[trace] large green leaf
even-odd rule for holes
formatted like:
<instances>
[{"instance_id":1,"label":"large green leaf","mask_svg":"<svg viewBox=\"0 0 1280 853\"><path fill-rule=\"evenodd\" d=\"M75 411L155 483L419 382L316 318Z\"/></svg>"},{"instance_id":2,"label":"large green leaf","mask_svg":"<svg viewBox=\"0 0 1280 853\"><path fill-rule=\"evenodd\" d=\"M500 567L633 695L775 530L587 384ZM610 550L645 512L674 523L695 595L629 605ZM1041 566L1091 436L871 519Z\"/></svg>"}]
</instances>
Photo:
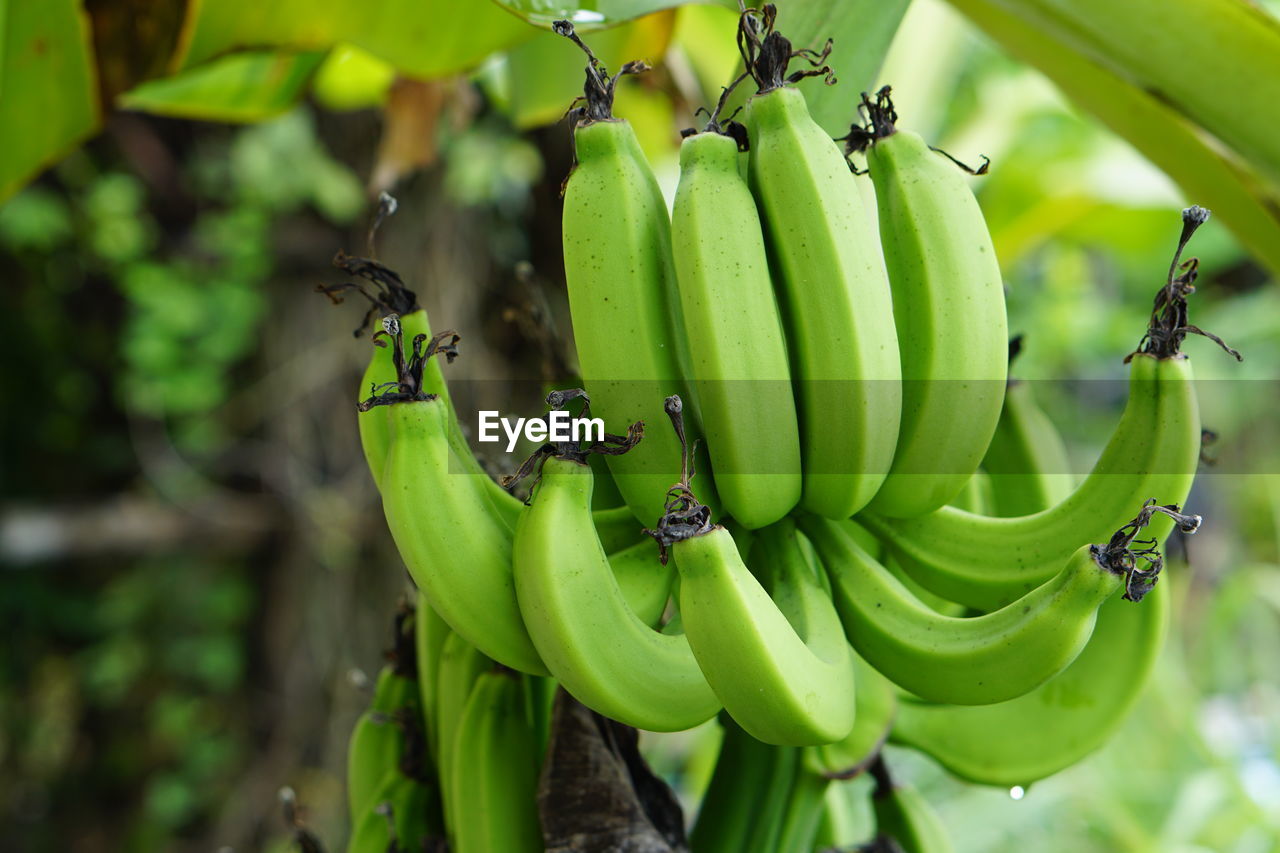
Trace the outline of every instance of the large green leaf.
<instances>
[{"instance_id":1,"label":"large green leaf","mask_svg":"<svg viewBox=\"0 0 1280 853\"><path fill-rule=\"evenodd\" d=\"M836 85L823 85L819 79L800 84L813 118L834 137L844 135L855 118L860 93L872 85L909 4L909 0L785 0L779 7L777 27L798 48L820 49L829 37L832 41L832 51L827 61L837 77Z\"/></svg>"},{"instance_id":2,"label":"large green leaf","mask_svg":"<svg viewBox=\"0 0 1280 853\"><path fill-rule=\"evenodd\" d=\"M834 137L845 135L855 117L860 94L873 83L909 4L909 0L785 0L780 5L775 28L792 42L794 48L821 51L829 38L833 47L825 63L834 72L835 83L827 86L822 78L802 80L797 86L804 94L813 118ZM726 114L743 105L755 88L749 80L738 87L728 104ZM730 26L722 37L732 44L736 37L736 29ZM794 59L791 70L806 67L802 59Z\"/></svg>"},{"instance_id":3,"label":"large green leaf","mask_svg":"<svg viewBox=\"0 0 1280 853\"><path fill-rule=\"evenodd\" d=\"M679 0L581 0L577 2L564 2L556 0L494 0L500 5L533 24L548 27L556 20L570 20L580 32L609 27L684 4ZM724 6L729 8L738 9L737 0L693 0L693 2Z\"/></svg>"},{"instance_id":4,"label":"large green leaf","mask_svg":"<svg viewBox=\"0 0 1280 853\"><path fill-rule=\"evenodd\" d=\"M118 106L163 115L203 120L230 122L255 122L281 114L293 106L305 91L312 76L324 58L322 52L284 53L265 51L247 51L215 59L173 76L149 81L120 96Z\"/></svg>"},{"instance_id":5,"label":"large green leaf","mask_svg":"<svg viewBox=\"0 0 1280 853\"><path fill-rule=\"evenodd\" d=\"M1224 142L1272 180L1280 180L1280 84L1280 21L1245 0L997 0L993 3L1128 82L1161 98L1168 106Z\"/></svg>"},{"instance_id":6,"label":"large green leaf","mask_svg":"<svg viewBox=\"0 0 1280 853\"><path fill-rule=\"evenodd\" d=\"M89 29L77 0L0 0L0 201L8 197L37 173L57 160L95 131L101 119Z\"/></svg>"},{"instance_id":7,"label":"large green leaf","mask_svg":"<svg viewBox=\"0 0 1280 853\"><path fill-rule=\"evenodd\" d=\"M445 76L473 68L494 52L504 50L532 36L537 30L490 0L384 0L375 4L351 0L220 0L190 4L192 13L184 25L173 67L189 68L226 53L253 48L326 49L341 43L350 43L395 66L404 75L419 77Z\"/></svg>"},{"instance_id":8,"label":"large green leaf","mask_svg":"<svg viewBox=\"0 0 1280 853\"><path fill-rule=\"evenodd\" d=\"M1247 247L1274 271L1280 272L1280 196L1273 187L1233 154L1223 151L1206 134L1157 96L1135 86L1016 16L1008 14L994 0L950 0L951 4L964 13L1014 57L1039 69L1071 99L1140 151L1181 186L1189 201L1210 207Z\"/></svg>"},{"instance_id":9,"label":"large green leaf","mask_svg":"<svg viewBox=\"0 0 1280 853\"><path fill-rule=\"evenodd\" d=\"M583 94L585 55L567 39L549 32L540 32L534 38L510 51L506 58L506 87L509 97L510 114L515 125L522 129L555 122L562 117L575 99ZM585 39L612 74L627 61L644 59L655 65L660 61L671 39L675 18L674 12L663 12L606 30L592 33Z\"/></svg>"}]
</instances>

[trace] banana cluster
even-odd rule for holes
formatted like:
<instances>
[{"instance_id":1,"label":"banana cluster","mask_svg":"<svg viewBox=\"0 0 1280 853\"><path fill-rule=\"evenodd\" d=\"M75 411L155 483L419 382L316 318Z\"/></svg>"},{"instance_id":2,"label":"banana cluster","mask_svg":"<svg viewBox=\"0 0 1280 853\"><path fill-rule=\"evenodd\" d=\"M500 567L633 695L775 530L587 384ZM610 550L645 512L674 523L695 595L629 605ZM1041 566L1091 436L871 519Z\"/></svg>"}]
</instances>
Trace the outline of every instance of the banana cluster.
<instances>
[{"instance_id":1,"label":"banana cluster","mask_svg":"<svg viewBox=\"0 0 1280 853\"><path fill-rule=\"evenodd\" d=\"M359 718L348 745L348 804L352 828L347 853L417 853L421 851L454 850L463 853L543 850L536 806L536 789L551 699L546 680L517 673L492 661L454 633L419 595L416 608L406 608L397 615L394 646L376 682L369 708Z\"/></svg>"},{"instance_id":2,"label":"banana cluster","mask_svg":"<svg viewBox=\"0 0 1280 853\"><path fill-rule=\"evenodd\" d=\"M409 731L385 722L413 705L438 771L439 821L459 850L538 849L532 790L539 746L529 735L530 684L558 684L589 708L632 727L661 732L686 730L718 716L725 739L691 839L695 850L803 850L849 843L838 780L872 770L882 849L942 851L948 843L918 794L890 781L879 750L889 740L920 749L963 778L999 786L1025 785L1075 763L1114 733L1147 679L1167 621L1159 547L1175 528L1192 534L1201 519L1182 513L1199 457L1202 429L1184 338L1197 265L1180 254L1208 211L1187 208L1176 254L1130 368L1127 405L1091 472L1078 482L1069 474L1062 440L1025 383L1011 382L1003 288L991 238L960 164L899 125L888 88L861 100L859 120L843 140L831 140L811 118L795 81L824 71L821 54L791 49L768 8L743 13L738 38L755 92L741 124L720 117L729 89L703 131L686 133L671 213L629 124L611 115L614 86L636 63L611 76L564 21L556 27L589 54L584 105L574 112L575 168L565 183L563 231L566 278L582 388L548 395L553 410L579 403L606 423L604 440L548 443L500 486L484 473L464 441L440 366L457 355L455 332L433 333L424 312L396 274L371 259L338 258L383 315L359 408L360 436L394 541L420 593L417 633L421 696L393 700L391 674L353 738L352 752L388 768ZM352 810L358 836L385 783L352 763ZM596 478L607 478L624 505L598 509ZM532 484L525 502L511 495L520 481ZM849 165L853 153L864 159L869 179ZM789 73L795 56L815 67Z\"/></svg>"}]
</instances>

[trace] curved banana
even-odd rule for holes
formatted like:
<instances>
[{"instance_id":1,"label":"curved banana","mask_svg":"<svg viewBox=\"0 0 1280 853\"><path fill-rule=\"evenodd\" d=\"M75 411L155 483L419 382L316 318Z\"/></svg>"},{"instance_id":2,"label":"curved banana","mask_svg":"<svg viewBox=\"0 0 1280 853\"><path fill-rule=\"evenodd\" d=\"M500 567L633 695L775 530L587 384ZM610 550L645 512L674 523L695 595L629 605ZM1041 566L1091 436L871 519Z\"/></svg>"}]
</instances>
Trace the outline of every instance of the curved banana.
<instances>
[{"instance_id":1,"label":"curved banana","mask_svg":"<svg viewBox=\"0 0 1280 853\"><path fill-rule=\"evenodd\" d=\"M997 258L980 206L955 163L931 149L917 133L895 127L897 117L886 85L872 101L864 96L869 129L855 133L866 153L867 167L876 190L880 239L892 291L895 324L902 343L902 416L892 468L868 509L890 517L916 517L933 511L955 499L978 467L996 429L1007 376L1007 326L1003 285Z\"/></svg>"},{"instance_id":2,"label":"curved banana","mask_svg":"<svg viewBox=\"0 0 1280 853\"><path fill-rule=\"evenodd\" d=\"M747 66L760 88L748 103L746 121L751 148L749 162L750 186L760 211L786 328L799 417L804 509L831 518L848 518L868 503L880 487L893 458L901 409L901 368L889 286L882 255L860 193L836 143L810 118L802 92L784 83L791 46L781 34L771 30L771 15L762 23L753 9L743 15L739 39Z\"/></svg>"},{"instance_id":3,"label":"curved banana","mask_svg":"<svg viewBox=\"0 0 1280 853\"><path fill-rule=\"evenodd\" d=\"M1128 583L1124 548L1100 545L1080 546L1056 575L1009 606L981 616L962 618L940 615L914 597L900 582L862 550L838 523L809 517L802 522L831 578L834 598L851 645L885 676L924 699L962 705L998 703L1027 693L1067 667L1090 639L1099 606Z\"/></svg>"},{"instance_id":4,"label":"curved banana","mask_svg":"<svg viewBox=\"0 0 1280 853\"><path fill-rule=\"evenodd\" d=\"M1069 460L1063 440L1052 420L1037 404L1031 382L1011 378L1008 382L999 421L982 463L982 469L987 472L991 496L990 516L1013 517L1040 512L1058 504L1070 495L1073 485ZM1021 337L1010 342L1010 362L1021 348Z\"/></svg>"},{"instance_id":5,"label":"curved banana","mask_svg":"<svg viewBox=\"0 0 1280 853\"><path fill-rule=\"evenodd\" d=\"M439 750L436 756L437 773L441 783L444 816L449 838L453 837L458 820L457 815L458 804L450 786L456 755L457 733L463 711L474 686L481 674L492 669L495 663L455 632L450 632L442 644L437 671L436 724Z\"/></svg>"},{"instance_id":6,"label":"curved banana","mask_svg":"<svg viewBox=\"0 0 1280 853\"><path fill-rule=\"evenodd\" d=\"M886 837L894 840L903 853L952 853L954 848L946 829L937 813L913 786L893 783L881 757L871 768L877 783L872 795L872 804L878 837Z\"/></svg>"},{"instance_id":7,"label":"curved banana","mask_svg":"<svg viewBox=\"0 0 1280 853\"><path fill-rule=\"evenodd\" d=\"M1149 327L1139 351L1130 355L1129 399L1121 419L1089 476L1063 501L1042 512L1010 518L990 518L947 507L915 519L890 519L866 512L859 520L890 546L904 569L925 587L947 599L981 610L993 610L1017 599L1053 575L1073 549L1073 543L1105 538L1131 515L1133 506L1150 498L1179 505L1185 500L1193 481L1200 454L1201 428L1189 361L1179 348L1188 333L1206 334L1239 360L1240 356L1216 338L1187 323L1187 296L1193 293L1197 262L1194 258L1179 267L1180 254L1193 233L1208 217L1208 212L1194 205L1183 212L1183 230L1166 283L1157 293ZM1167 519L1158 519L1149 534L1161 542L1173 528Z\"/></svg>"},{"instance_id":8,"label":"curved banana","mask_svg":"<svg viewBox=\"0 0 1280 853\"><path fill-rule=\"evenodd\" d=\"M1062 502L1042 512L1010 518L983 516L947 506L923 518L891 519L866 513L858 520L886 542L906 572L927 589L947 599L982 610L993 610L1012 602L1053 576L1080 541L1102 540L1133 514L1133 507L1151 497L1177 504L1187 497L1200 453L1200 424L1189 359L1182 357L1161 359L1139 354L1131 363L1128 403L1117 427L1089 476Z\"/></svg>"},{"instance_id":9,"label":"curved banana","mask_svg":"<svg viewBox=\"0 0 1280 853\"><path fill-rule=\"evenodd\" d=\"M950 501L948 505L961 510L981 515L991 514L993 499L991 480L986 471L979 469L973 473L965 483L960 492Z\"/></svg>"},{"instance_id":10,"label":"curved banana","mask_svg":"<svg viewBox=\"0 0 1280 853\"><path fill-rule=\"evenodd\" d=\"M412 724L421 716L418 692L414 639L418 621L403 610L395 616L394 646L389 655L389 662L380 669L369 707L360 715L349 739L347 784L349 813L353 821L368 809L387 772L400 766L406 747L404 728L406 721Z\"/></svg>"},{"instance_id":11,"label":"curved banana","mask_svg":"<svg viewBox=\"0 0 1280 853\"><path fill-rule=\"evenodd\" d=\"M371 807L388 771L398 771L405 747L405 739L399 715L402 710L415 715L419 706L416 700L417 683L388 664L378 675L372 705L360 715L350 737L347 758L347 785L349 813L354 821Z\"/></svg>"},{"instance_id":12,"label":"curved banana","mask_svg":"<svg viewBox=\"0 0 1280 853\"><path fill-rule=\"evenodd\" d=\"M416 595L414 624L415 653L417 668L417 681L428 752L434 762L439 759L439 744L437 720L439 660L443 650L443 645L451 630L433 609L424 594L419 590Z\"/></svg>"},{"instance_id":13,"label":"curved banana","mask_svg":"<svg viewBox=\"0 0 1280 853\"><path fill-rule=\"evenodd\" d=\"M675 574L675 565L664 565L658 560L652 540L647 540L608 555L608 562L624 600L639 621L655 630L659 630L670 598Z\"/></svg>"},{"instance_id":14,"label":"curved banana","mask_svg":"<svg viewBox=\"0 0 1280 853\"><path fill-rule=\"evenodd\" d=\"M393 434L382 482L383 509L392 537L411 575L435 611L458 633L496 661L531 674L546 674L521 619L511 569L511 530L494 511L487 493L474 477L456 473L457 458L448 441L450 411L444 398L422 392L423 372L435 351L430 344L423 352L416 341L411 357L398 356L401 375L395 391L363 402L362 408L386 407ZM402 335L395 335L395 347L402 349Z\"/></svg>"},{"instance_id":15,"label":"curved banana","mask_svg":"<svg viewBox=\"0 0 1280 853\"><path fill-rule=\"evenodd\" d=\"M685 137L680 150L680 176L672 213L672 245L691 365L691 377L715 474L716 487L726 511L747 528L761 528L785 516L800 499L801 479L799 432L785 341L770 278L760 221L746 182L738 170L738 142L716 129Z\"/></svg>"},{"instance_id":16,"label":"curved banana","mask_svg":"<svg viewBox=\"0 0 1280 853\"><path fill-rule=\"evenodd\" d=\"M1109 599L1100 609L1093 635L1078 657L1062 672L1033 691L1009 701L983 706L955 706L934 704L902 697L891 740L924 752L959 777L978 783L1002 787L1025 786L1073 765L1105 743L1126 718L1148 682L1162 643L1169 616L1169 592L1158 585L1136 613L1120 598Z\"/></svg>"},{"instance_id":17,"label":"curved banana","mask_svg":"<svg viewBox=\"0 0 1280 853\"><path fill-rule=\"evenodd\" d=\"M757 820L765 806L767 795L776 779L775 767L777 755L793 748L768 746L749 735L726 714L722 713L719 721L723 729L723 736L710 782L701 800L689 838L690 849L705 853L742 853L749 850L760 834L756 832Z\"/></svg>"},{"instance_id":18,"label":"curved banana","mask_svg":"<svg viewBox=\"0 0 1280 853\"><path fill-rule=\"evenodd\" d=\"M510 670L496 669L482 673L475 682L457 726L454 759L448 784L452 800L452 849L458 853L535 853L544 850L537 808L537 788L540 763L533 731L526 718L524 690L521 677Z\"/></svg>"},{"instance_id":19,"label":"curved banana","mask_svg":"<svg viewBox=\"0 0 1280 853\"><path fill-rule=\"evenodd\" d=\"M680 577L679 605L689 643L710 684L734 720L753 736L767 743L796 746L830 742L845 737L854 723L855 697L852 666L838 615L801 546L794 522L786 519L757 533L750 557L751 564L769 586L769 592L744 564L727 529L704 522L697 531L674 542L671 548Z\"/></svg>"},{"instance_id":20,"label":"curved banana","mask_svg":"<svg viewBox=\"0 0 1280 853\"><path fill-rule=\"evenodd\" d=\"M898 705L898 692L890 682L852 649L850 653L857 689L853 730L844 739L827 744L805 747L804 762L808 772L830 779L850 779L862 773L878 753L893 729Z\"/></svg>"},{"instance_id":21,"label":"curved banana","mask_svg":"<svg viewBox=\"0 0 1280 853\"><path fill-rule=\"evenodd\" d=\"M604 417L607 431L621 434L623 427L639 420L653 425L662 421L662 399L684 389L679 349L682 345L668 211L655 177L628 122L611 117L615 80L593 56L587 70L586 105L573 133L577 164L565 183L563 215L563 250L568 297L581 376L592 399L595 415ZM632 452L607 460L617 486L638 521L652 525L662 513L665 489L678 478L678 445L664 430L650 430L653 434ZM619 73L632 73L633 65Z\"/></svg>"},{"instance_id":22,"label":"curved banana","mask_svg":"<svg viewBox=\"0 0 1280 853\"><path fill-rule=\"evenodd\" d=\"M656 632L630 605L596 534L590 511L593 478L589 466L579 459L546 456L529 505L517 527L513 552L516 591L523 617L535 645L554 677L578 700L599 713L641 729L666 732L687 729L712 717L722 706L703 674L685 635ZM661 568L653 565L649 576L661 576ZM650 561L657 563L651 542Z\"/></svg>"},{"instance_id":23,"label":"curved banana","mask_svg":"<svg viewBox=\"0 0 1280 853\"><path fill-rule=\"evenodd\" d=\"M333 294L348 290L356 290L371 303L368 316L379 315L381 329L373 334L374 351L361 379L360 391L378 395L398 382L397 348L387 346L383 338L395 338L401 331L410 342L420 335L432 337L427 312L418 304L417 295L407 288L398 274L376 260L339 254L334 261L335 266L363 281L321 289L336 303L342 300ZM431 360L423 369L422 390L442 397L449 408L449 441L459 463L454 473L469 475L481 484L497 512L512 526L519 512L521 504L497 484L481 467L471 450L460 428L439 363ZM375 408L360 412L357 423L363 452L375 485L380 489L386 456L391 444L391 429L387 410ZM379 220L395 210L393 199L391 205L380 210Z\"/></svg>"},{"instance_id":24,"label":"curved banana","mask_svg":"<svg viewBox=\"0 0 1280 853\"><path fill-rule=\"evenodd\" d=\"M385 776L374 797L374 803L355 820L346 853L387 853L391 851L404 851L434 849L432 845L444 842L439 821L439 793L433 781L415 779L394 770Z\"/></svg>"}]
</instances>

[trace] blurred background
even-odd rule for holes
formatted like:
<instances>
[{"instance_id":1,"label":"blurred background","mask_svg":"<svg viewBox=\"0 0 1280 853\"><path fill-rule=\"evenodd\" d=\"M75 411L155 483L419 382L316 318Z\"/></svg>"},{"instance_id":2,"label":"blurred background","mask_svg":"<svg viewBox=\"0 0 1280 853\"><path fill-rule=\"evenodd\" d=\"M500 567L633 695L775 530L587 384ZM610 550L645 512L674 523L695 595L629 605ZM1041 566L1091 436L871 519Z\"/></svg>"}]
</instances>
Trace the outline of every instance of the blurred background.
<instances>
[{"instance_id":1,"label":"blurred background","mask_svg":"<svg viewBox=\"0 0 1280 853\"><path fill-rule=\"evenodd\" d=\"M437 326L460 330L463 355L449 371L479 403L512 410L511 390L546 358L572 357L560 259L559 188L570 167L569 128L560 118L580 91L582 58L574 47L488 4L435 21L432 37L405 25L410 47L367 50L332 32L298 34L280 5L275 41L220 34L215 12L195 22L127 3L10 3L3 119L6 200L0 203L0 260L6 283L0 319L0 622L0 847L13 851L288 849L275 792L286 783L298 792L310 825L334 850L342 847L346 737L368 696L352 672L375 673L406 583L359 450L353 405L368 338L355 338L364 305L332 305L314 289L344 280L328 263L338 248L362 255L376 193L393 191L401 208L379 231L377 254L416 290ZM960 851L1268 851L1280 849L1280 454L1274 438L1280 352L1280 290L1266 264L1217 216L1197 236L1188 252L1203 259L1191 319L1245 353L1240 365L1199 337L1186 343L1202 385L1203 422L1220 435L1188 506L1207 520L1167 569L1177 615L1154 682L1119 736L1092 758L1026 791L987 790L955 781L922 756L895 749L895 764L939 806ZM1187 195L1197 171L1172 177L1018 56L939 0L887 1L876 14L803 20L812 6L796 0L796 21L848 47L838 83L815 110L834 133L851 121L859 89L891 82L903 123L966 162L991 157L991 175L974 180L1004 269L1012 330L1027 337L1015 374L1038 381L1084 472L1108 436L1124 400L1121 380L1175 246L1181 207L1213 200ZM732 8L685 5L587 37L608 64L645 57L656 69L621 84L616 113L632 121L668 193L675 188L678 133L737 71ZM650 758L691 803L714 755L698 732L645 738ZM64 96L76 63L56 51L68 32L100 59L87 108ZM44 89L18 91L15 60L54 56Z\"/></svg>"}]
</instances>

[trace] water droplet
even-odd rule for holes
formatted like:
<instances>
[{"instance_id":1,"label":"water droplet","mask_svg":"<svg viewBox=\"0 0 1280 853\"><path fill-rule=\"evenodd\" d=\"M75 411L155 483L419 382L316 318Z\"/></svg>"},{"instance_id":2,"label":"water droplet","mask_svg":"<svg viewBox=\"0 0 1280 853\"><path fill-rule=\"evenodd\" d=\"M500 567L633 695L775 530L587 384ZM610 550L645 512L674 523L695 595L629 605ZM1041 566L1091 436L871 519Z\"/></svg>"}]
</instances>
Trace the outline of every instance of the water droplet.
<instances>
[{"instance_id":1,"label":"water droplet","mask_svg":"<svg viewBox=\"0 0 1280 853\"><path fill-rule=\"evenodd\" d=\"M1010 798L1016 801L1024 798L1026 791L1023 786L1013 786L1009 791Z\"/></svg>"}]
</instances>

